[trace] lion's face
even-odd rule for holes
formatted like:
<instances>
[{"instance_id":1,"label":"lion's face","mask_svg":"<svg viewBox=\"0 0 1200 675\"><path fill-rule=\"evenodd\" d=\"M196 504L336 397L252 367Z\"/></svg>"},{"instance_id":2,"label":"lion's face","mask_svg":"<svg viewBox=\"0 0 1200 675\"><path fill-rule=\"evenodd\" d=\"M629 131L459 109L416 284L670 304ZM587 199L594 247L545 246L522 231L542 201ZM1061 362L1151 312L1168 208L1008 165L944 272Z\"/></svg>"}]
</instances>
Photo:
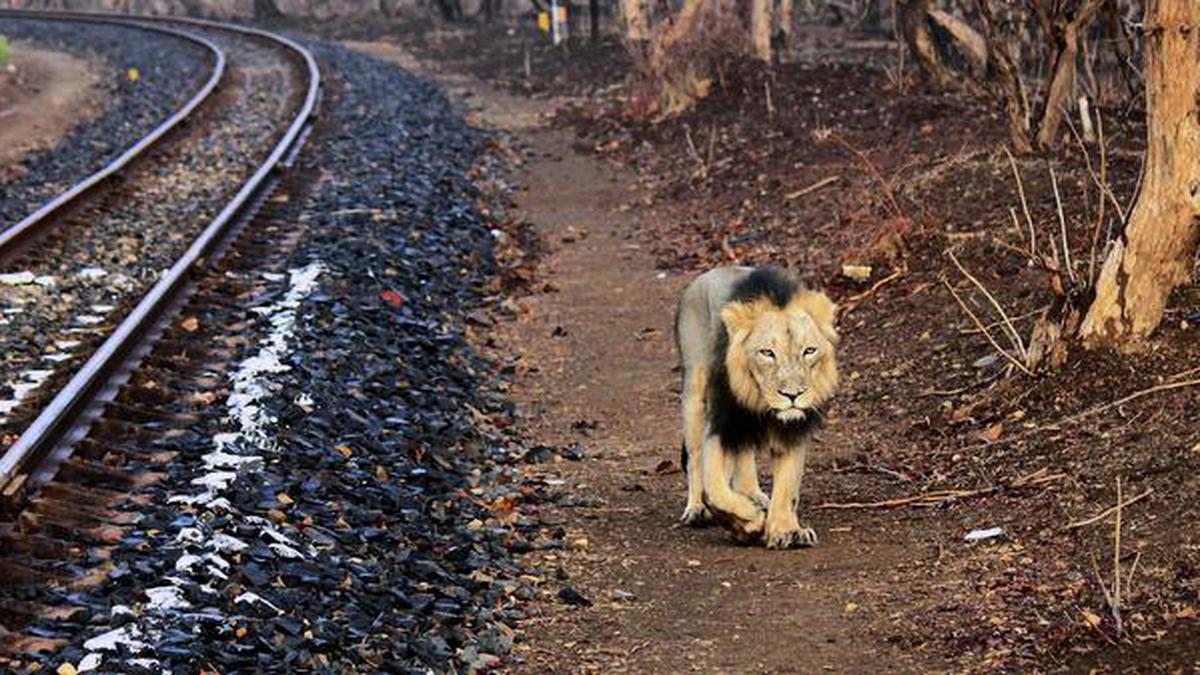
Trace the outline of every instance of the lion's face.
<instances>
[{"instance_id":1,"label":"lion's face","mask_svg":"<svg viewBox=\"0 0 1200 675\"><path fill-rule=\"evenodd\" d=\"M730 337L726 361L731 390L742 404L753 410L772 413L780 421L789 422L801 420L828 402L837 391L838 375L834 348L838 338L834 326L835 306L823 293L802 290L782 309L764 299L748 303L729 303L721 314Z\"/></svg>"}]
</instances>

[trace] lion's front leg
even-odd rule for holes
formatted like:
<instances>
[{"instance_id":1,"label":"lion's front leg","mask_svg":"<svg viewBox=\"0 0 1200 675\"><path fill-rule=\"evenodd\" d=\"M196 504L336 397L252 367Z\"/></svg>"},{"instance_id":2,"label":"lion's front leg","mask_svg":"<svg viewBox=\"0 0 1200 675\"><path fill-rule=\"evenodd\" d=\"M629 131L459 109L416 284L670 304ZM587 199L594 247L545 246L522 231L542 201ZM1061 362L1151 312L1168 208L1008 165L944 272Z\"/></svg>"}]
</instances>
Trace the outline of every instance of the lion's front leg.
<instances>
[{"instance_id":1,"label":"lion's front leg","mask_svg":"<svg viewBox=\"0 0 1200 675\"><path fill-rule=\"evenodd\" d=\"M733 465L732 486L735 491L749 498L764 510L769 508L769 499L760 487L756 461L756 453L750 448L736 453L733 459Z\"/></svg>"},{"instance_id":2,"label":"lion's front leg","mask_svg":"<svg viewBox=\"0 0 1200 675\"><path fill-rule=\"evenodd\" d=\"M816 532L810 528L801 526L797 512L799 490L803 474L807 447L803 443L794 447L784 448L773 452L772 461L773 485L765 526L766 547L772 549L781 549L812 546L817 543Z\"/></svg>"},{"instance_id":3,"label":"lion's front leg","mask_svg":"<svg viewBox=\"0 0 1200 675\"><path fill-rule=\"evenodd\" d=\"M701 474L703 478L704 501L718 516L730 522L736 536L741 539L756 537L762 532L767 513L749 498L736 492L730 486L727 463L733 461L716 435L708 435L705 439L702 448Z\"/></svg>"},{"instance_id":4,"label":"lion's front leg","mask_svg":"<svg viewBox=\"0 0 1200 675\"><path fill-rule=\"evenodd\" d=\"M685 508L680 520L685 524L693 526L701 526L711 522L711 515L704 503L701 458L703 441L705 433L705 407L704 398L707 381L707 371L700 366L685 372L682 406L684 439L683 464L686 472L687 488Z\"/></svg>"}]
</instances>

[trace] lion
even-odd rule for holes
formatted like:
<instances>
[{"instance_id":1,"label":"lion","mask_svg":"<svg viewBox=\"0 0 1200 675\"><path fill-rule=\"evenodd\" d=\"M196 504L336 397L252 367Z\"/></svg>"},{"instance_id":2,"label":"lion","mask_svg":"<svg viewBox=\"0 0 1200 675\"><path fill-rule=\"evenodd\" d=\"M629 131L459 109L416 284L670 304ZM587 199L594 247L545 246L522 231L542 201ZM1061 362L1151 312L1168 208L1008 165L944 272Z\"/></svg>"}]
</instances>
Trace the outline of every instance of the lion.
<instances>
[{"instance_id":1,"label":"lion","mask_svg":"<svg viewBox=\"0 0 1200 675\"><path fill-rule=\"evenodd\" d=\"M728 526L738 541L761 541L772 550L816 545L816 532L800 524L797 511L798 495L809 444L838 388L836 306L824 293L804 288L791 274L772 267L756 268L734 266L713 269L696 277L682 293L676 319L676 337L683 373L682 406L684 437L682 462L687 472L687 501L681 520L693 526L716 520ZM770 449L773 489L769 498L760 490L755 457L758 449Z\"/></svg>"}]
</instances>

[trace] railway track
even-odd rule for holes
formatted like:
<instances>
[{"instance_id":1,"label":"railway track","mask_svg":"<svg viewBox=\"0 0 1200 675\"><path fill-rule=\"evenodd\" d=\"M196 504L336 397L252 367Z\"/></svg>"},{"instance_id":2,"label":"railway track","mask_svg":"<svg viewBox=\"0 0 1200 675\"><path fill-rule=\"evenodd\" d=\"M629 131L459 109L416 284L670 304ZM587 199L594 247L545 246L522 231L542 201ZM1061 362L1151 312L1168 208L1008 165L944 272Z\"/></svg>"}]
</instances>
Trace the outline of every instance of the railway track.
<instances>
[{"instance_id":1,"label":"railway track","mask_svg":"<svg viewBox=\"0 0 1200 675\"><path fill-rule=\"evenodd\" d=\"M0 271L41 278L149 262L110 307L83 292L43 335L28 336L31 354L56 355L39 391L16 403L1 428L15 438L0 457L0 651L12 660L0 666L20 664L19 654L52 650L64 643L63 636L23 632L32 622L52 618L70 633L73 610L69 605L35 600L31 588L69 589L102 582L106 550L138 516L132 489L155 481L168 468L172 453L156 448L157 440L186 434L211 415L215 398L227 394L220 376L231 366L230 350L247 326L247 311L285 271L288 248L299 234L291 209L312 179L294 163L312 128L321 94L320 72L312 55L298 43L263 31L197 20L148 21L97 15L0 12L0 16L69 21L99 21L187 36L208 48L213 64L209 78L178 112L110 164L0 234ZM96 243L100 237L132 224L125 236L138 239L136 228L179 211L156 212L161 204L180 191L199 226L162 228L162 240L116 250L136 257L131 262L111 257L113 251ZM251 165L213 157L216 137L229 139L229 147L252 146L262 149ZM281 81L279 57L287 64L286 82ZM171 173L179 165L188 168L183 179ZM271 99L263 91L287 94ZM221 180L205 182L215 172Z\"/></svg>"}]
</instances>

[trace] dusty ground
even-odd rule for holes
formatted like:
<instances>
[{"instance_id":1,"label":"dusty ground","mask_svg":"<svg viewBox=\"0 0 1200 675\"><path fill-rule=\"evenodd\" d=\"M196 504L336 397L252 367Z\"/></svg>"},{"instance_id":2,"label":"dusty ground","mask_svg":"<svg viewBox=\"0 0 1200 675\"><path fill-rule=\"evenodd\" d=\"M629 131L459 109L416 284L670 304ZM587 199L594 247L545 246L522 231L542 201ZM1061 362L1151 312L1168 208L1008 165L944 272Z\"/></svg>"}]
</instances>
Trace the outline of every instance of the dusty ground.
<instances>
[{"instance_id":1,"label":"dusty ground","mask_svg":"<svg viewBox=\"0 0 1200 675\"><path fill-rule=\"evenodd\" d=\"M95 90L100 76L86 61L62 52L39 49L20 42L12 44L14 70L0 69L0 173L31 151L50 146L77 124L95 113Z\"/></svg>"},{"instance_id":2,"label":"dusty ground","mask_svg":"<svg viewBox=\"0 0 1200 675\"><path fill-rule=\"evenodd\" d=\"M914 670L919 665L880 638L871 625L884 609L865 600L864 587L885 583L892 569L922 556L911 531L881 531L870 524L809 511L806 518L824 534L824 544L811 551L774 553L758 548L732 546L718 529L699 531L676 526L683 480L678 465L677 379L671 345L671 324L675 299L687 276L655 272L652 257L636 241L637 220L612 208L629 198L630 176L563 149L571 140L554 131L538 135L530 148L543 158L530 164L520 210L555 245L540 271L557 290L526 299L524 320L508 326L504 342L517 353L528 372L514 391L528 432L550 445L580 444L588 460L552 468L571 494L598 504L563 511L564 522L579 550L539 556L544 569L564 569L567 582L595 602L592 608L564 610L552 604L530 623L530 638L526 644L530 671L661 672L814 672L825 670L864 672L883 663ZM837 490L819 477L805 495L809 503L834 496Z\"/></svg>"},{"instance_id":3,"label":"dusty ground","mask_svg":"<svg viewBox=\"0 0 1200 675\"><path fill-rule=\"evenodd\" d=\"M461 76L436 73L454 94L466 95L484 123L514 133L528 168L519 176L518 215L535 225L550 249L538 271L539 293L520 299L520 319L501 327L499 344L518 357L518 381L513 391L526 432L549 446L580 445L586 461L551 465L544 470L584 504L544 518L561 517L574 550L532 554L534 563L556 574L544 580L545 596L528 625L528 639L517 646L528 672L817 672L865 672L883 662L904 670L929 665L889 644L873 625L886 610L866 604L864 587L883 588L893 567L920 561L913 533L813 511L807 519L825 535L823 545L811 551L780 553L730 545L720 531L680 528L675 522L682 505L683 476L678 466L677 384L670 327L676 295L688 277L656 272L653 258L637 240L638 220L618 207L637 195L633 174L571 151L572 135L545 127L542 117L549 107L493 90ZM358 42L353 47L422 70L428 69L405 53L383 44ZM563 585L575 588L595 604L589 608L567 607L556 598ZM810 491L806 500L815 504L823 495ZM762 640L762 635L785 635L783 640Z\"/></svg>"},{"instance_id":4,"label":"dusty ground","mask_svg":"<svg viewBox=\"0 0 1200 675\"><path fill-rule=\"evenodd\" d=\"M520 645L529 672L623 671L816 672L1052 670L1056 671L1151 672L1195 670L1200 549L1196 528L1200 443L1193 423L1200 387L1189 385L1100 409L1125 395L1195 379L1199 293L1194 285L1178 292L1154 346L1136 355L1072 352L1068 367L1036 378L1012 373L954 303L943 278L986 317L987 303L949 263L944 250L953 247L1027 331L1033 314L1052 299L1045 275L1007 247L1024 245L1009 216L1020 204L992 111L973 101L894 88L878 69L799 63L766 76L734 70L724 89L678 120L648 126L622 118L620 94L587 101L566 116L577 135L535 124L544 107L492 91L459 74L447 80L452 89L469 92L484 120L514 130L527 149L518 207L550 246L519 320L503 328L501 342L520 357L515 391L527 431L548 445L578 444L587 460L550 465L569 505L558 512L573 549L530 554L545 571L545 599L528 623L529 639ZM682 502L670 323L676 293L695 270L728 261L782 263L801 270L842 302L844 386L802 495L804 513L824 539L815 550L780 553L730 546L719 531L674 528ZM1083 155L1069 148L1057 160L1018 162L1041 243L1058 232L1049 169L1055 169L1077 260L1097 215ZM1114 503L1118 477L1127 496L1153 491L1125 512L1120 561L1123 633L1118 633L1102 589L1113 569L1112 520L1068 528ZM1135 118L1107 118L1109 179L1124 200L1136 183L1140 132ZM827 504L901 499L950 489L962 496L895 508L829 508ZM842 261L872 264L871 279L854 283L839 275ZM1000 526L1004 536L974 545L963 540L966 532ZM571 608L556 596L569 585L595 604ZM755 94L767 85L775 94L773 112Z\"/></svg>"}]
</instances>

